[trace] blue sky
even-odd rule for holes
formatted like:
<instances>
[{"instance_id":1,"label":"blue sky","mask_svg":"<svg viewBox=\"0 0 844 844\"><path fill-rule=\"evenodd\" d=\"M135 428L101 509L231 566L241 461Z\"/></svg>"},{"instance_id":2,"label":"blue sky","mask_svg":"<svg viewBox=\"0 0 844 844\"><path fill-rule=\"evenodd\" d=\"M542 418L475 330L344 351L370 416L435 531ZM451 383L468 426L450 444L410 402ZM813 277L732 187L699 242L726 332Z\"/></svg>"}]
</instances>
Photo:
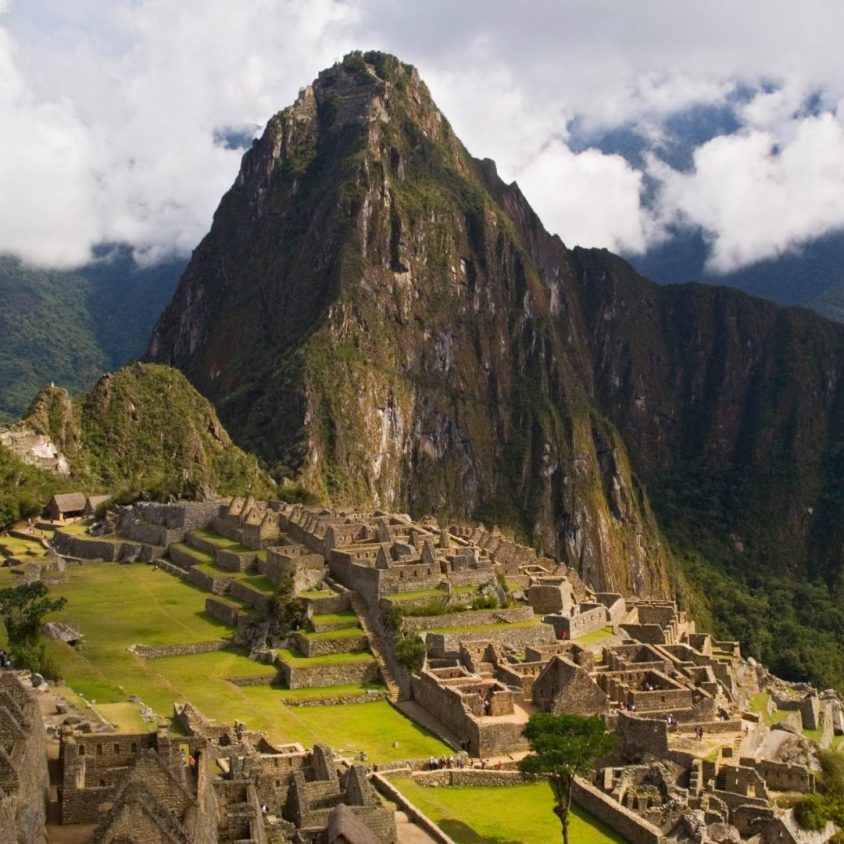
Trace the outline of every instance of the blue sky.
<instances>
[{"instance_id":1,"label":"blue sky","mask_svg":"<svg viewBox=\"0 0 844 844\"><path fill-rule=\"evenodd\" d=\"M443 110L473 155L495 158L504 179L517 180L548 226L568 243L640 252L665 237L669 223L701 228L708 240L710 269L726 271L797 248L817 236L844 228L844 62L838 41L844 29L844 5L837 0L758 0L694 2L683 0L478 0L421 2L329 0L73 0L0 0L0 248L42 265L69 267L84 262L97 242L121 240L133 245L140 260L189 253L207 230L217 201L236 176L240 153L216 142L223 127L253 129L295 99L298 89L350 49L385 49L416 65ZM703 138L687 151L689 167L664 154L673 125L697 109L728 110L730 133ZM587 142L619 129L640 138L641 153L634 163Z\"/></svg>"}]
</instances>

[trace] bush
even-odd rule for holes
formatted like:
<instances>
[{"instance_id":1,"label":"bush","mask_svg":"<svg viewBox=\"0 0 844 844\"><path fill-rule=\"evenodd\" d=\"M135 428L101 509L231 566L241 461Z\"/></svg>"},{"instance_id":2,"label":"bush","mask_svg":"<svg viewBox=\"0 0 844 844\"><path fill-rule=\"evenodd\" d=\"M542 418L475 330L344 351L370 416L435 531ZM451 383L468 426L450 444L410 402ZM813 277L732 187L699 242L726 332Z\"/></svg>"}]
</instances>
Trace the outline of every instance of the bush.
<instances>
[{"instance_id":1,"label":"bush","mask_svg":"<svg viewBox=\"0 0 844 844\"><path fill-rule=\"evenodd\" d=\"M400 638L395 641L395 652L397 660L411 672L419 671L424 665L426 654L426 649L423 641L417 634L411 634Z\"/></svg>"},{"instance_id":2,"label":"bush","mask_svg":"<svg viewBox=\"0 0 844 844\"><path fill-rule=\"evenodd\" d=\"M47 679L56 680L61 677L60 670L56 662L46 651L42 643L32 644L18 643L9 646L8 652L14 668L23 669L39 673Z\"/></svg>"},{"instance_id":3,"label":"bush","mask_svg":"<svg viewBox=\"0 0 844 844\"><path fill-rule=\"evenodd\" d=\"M819 794L811 794L799 801L794 809L795 817L798 823L803 829L811 831L820 831L825 827L828 819L826 801L823 795Z\"/></svg>"}]
</instances>

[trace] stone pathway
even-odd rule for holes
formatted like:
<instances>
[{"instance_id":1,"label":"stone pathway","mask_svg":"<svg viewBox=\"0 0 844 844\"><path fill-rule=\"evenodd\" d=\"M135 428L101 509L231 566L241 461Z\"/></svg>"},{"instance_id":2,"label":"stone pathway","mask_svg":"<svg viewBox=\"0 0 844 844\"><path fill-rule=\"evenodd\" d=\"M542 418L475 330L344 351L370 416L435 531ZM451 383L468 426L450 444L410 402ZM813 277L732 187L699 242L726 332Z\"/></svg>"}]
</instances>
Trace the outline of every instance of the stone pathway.
<instances>
[{"instance_id":1,"label":"stone pathway","mask_svg":"<svg viewBox=\"0 0 844 844\"><path fill-rule=\"evenodd\" d=\"M395 815L397 835L397 841L401 844L436 844L436 840L423 829L412 822L405 812L401 811L396 811Z\"/></svg>"},{"instance_id":2,"label":"stone pathway","mask_svg":"<svg viewBox=\"0 0 844 844\"><path fill-rule=\"evenodd\" d=\"M400 689L389 668L383 653L384 645L379 634L372 621L368 605L355 591L349 591L350 603L360 622L362 628L368 639L371 651L378 665L387 688L390 700L394 702L399 701Z\"/></svg>"}]
</instances>

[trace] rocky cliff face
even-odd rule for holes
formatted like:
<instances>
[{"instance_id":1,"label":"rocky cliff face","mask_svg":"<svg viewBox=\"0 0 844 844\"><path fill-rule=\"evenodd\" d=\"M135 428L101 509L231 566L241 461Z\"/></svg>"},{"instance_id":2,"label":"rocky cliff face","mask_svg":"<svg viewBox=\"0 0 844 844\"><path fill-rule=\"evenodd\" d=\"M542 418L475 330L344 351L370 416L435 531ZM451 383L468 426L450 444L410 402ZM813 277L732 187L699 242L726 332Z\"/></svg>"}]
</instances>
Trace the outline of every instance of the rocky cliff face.
<instances>
[{"instance_id":1,"label":"rocky cliff face","mask_svg":"<svg viewBox=\"0 0 844 844\"><path fill-rule=\"evenodd\" d=\"M518 528L541 548L574 564L600 587L658 595L668 590L664 555L658 532L619 435L594 405L584 327L574 315L576 290L561 243L547 239L517 189L500 183L492 163L474 161L465 151L413 69L386 55L350 56L303 91L295 104L271 119L262 138L254 144L150 342L150 358L179 367L215 403L224 422L240 442L319 495L336 500L456 515L478 515Z\"/></svg>"}]
</instances>

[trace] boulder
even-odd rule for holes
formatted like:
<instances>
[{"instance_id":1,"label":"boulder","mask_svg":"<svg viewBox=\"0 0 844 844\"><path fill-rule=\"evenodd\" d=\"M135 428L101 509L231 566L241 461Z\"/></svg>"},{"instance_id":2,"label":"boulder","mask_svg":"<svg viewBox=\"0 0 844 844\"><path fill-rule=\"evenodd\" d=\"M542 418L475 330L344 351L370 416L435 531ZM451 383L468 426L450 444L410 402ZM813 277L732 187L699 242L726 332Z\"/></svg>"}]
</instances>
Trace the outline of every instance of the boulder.
<instances>
[{"instance_id":1,"label":"boulder","mask_svg":"<svg viewBox=\"0 0 844 844\"><path fill-rule=\"evenodd\" d=\"M76 628L69 624L58 622L48 622L41 625L41 634L45 637L65 642L71 644L76 644L83 638L83 634Z\"/></svg>"},{"instance_id":2,"label":"boulder","mask_svg":"<svg viewBox=\"0 0 844 844\"><path fill-rule=\"evenodd\" d=\"M45 683L44 677L40 673L34 672L30 675L30 682L33 688L37 688L41 686Z\"/></svg>"}]
</instances>

